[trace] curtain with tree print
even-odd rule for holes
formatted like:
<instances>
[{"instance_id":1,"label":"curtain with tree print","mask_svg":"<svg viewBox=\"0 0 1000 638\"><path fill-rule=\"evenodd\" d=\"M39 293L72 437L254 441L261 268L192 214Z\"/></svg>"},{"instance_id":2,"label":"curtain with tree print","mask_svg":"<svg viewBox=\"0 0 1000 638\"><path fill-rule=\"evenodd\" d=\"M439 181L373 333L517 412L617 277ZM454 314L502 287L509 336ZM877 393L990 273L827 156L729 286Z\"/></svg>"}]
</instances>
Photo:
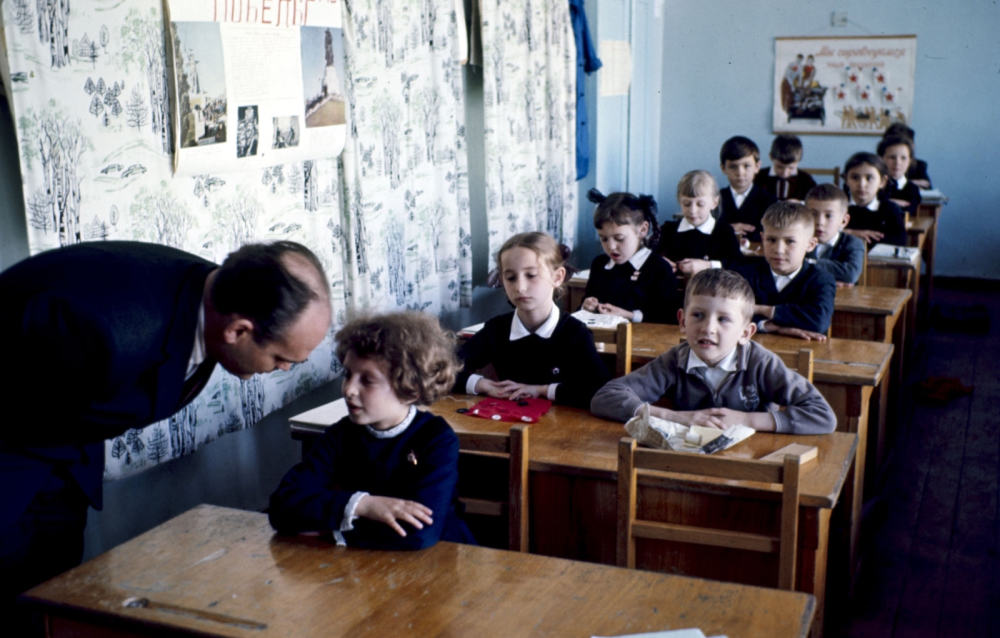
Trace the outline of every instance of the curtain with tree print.
<instances>
[{"instance_id":1,"label":"curtain with tree print","mask_svg":"<svg viewBox=\"0 0 1000 638\"><path fill-rule=\"evenodd\" d=\"M453 52L464 37L464 25L455 11L454 0L427 0L399 3L376 0L349 0L344 3L344 34L351 130L342 157L346 198L344 228L348 295L354 307L376 310L405 307L437 313L467 305L471 297L471 248L462 69Z\"/></svg>"},{"instance_id":2,"label":"curtain with tree print","mask_svg":"<svg viewBox=\"0 0 1000 638\"><path fill-rule=\"evenodd\" d=\"M161 0L135 0L114 3L13 0L1 4L6 63L10 72L10 104L14 116L31 253L84 241L105 240L142 240L180 248L217 262L243 243L255 240L289 239L308 245L322 261L331 283L336 323L342 322L346 308L342 253L340 168L336 158L280 165L247 172L174 177L171 167L171 118L168 105L164 23ZM251 426L267 414L335 376L337 367L329 340L314 351L309 361L290 370L241 380L218 367L200 397L171 418L110 440L106 444L106 478L117 478L194 451L199 446L226 433Z\"/></svg>"},{"instance_id":3,"label":"curtain with tree print","mask_svg":"<svg viewBox=\"0 0 1000 638\"><path fill-rule=\"evenodd\" d=\"M577 186L575 176L576 51L568 3L545 0L480 0L483 57L486 179L486 203L490 254L494 254L511 234L532 230L544 230L571 247L574 243L577 220Z\"/></svg>"}]
</instances>

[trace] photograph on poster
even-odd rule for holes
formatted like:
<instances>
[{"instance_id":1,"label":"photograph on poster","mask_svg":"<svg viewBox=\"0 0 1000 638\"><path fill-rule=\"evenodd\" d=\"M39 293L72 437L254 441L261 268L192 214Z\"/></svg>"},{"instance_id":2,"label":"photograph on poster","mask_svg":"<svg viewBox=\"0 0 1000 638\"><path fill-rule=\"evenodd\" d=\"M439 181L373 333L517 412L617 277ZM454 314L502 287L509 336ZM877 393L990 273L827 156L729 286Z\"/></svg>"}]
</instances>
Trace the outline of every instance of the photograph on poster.
<instances>
[{"instance_id":1,"label":"photograph on poster","mask_svg":"<svg viewBox=\"0 0 1000 638\"><path fill-rule=\"evenodd\" d=\"M899 36L831 37L775 37L775 53L773 131L803 134L861 134L880 135L888 125L896 122L909 123L912 115L916 53L916 35Z\"/></svg>"}]
</instances>

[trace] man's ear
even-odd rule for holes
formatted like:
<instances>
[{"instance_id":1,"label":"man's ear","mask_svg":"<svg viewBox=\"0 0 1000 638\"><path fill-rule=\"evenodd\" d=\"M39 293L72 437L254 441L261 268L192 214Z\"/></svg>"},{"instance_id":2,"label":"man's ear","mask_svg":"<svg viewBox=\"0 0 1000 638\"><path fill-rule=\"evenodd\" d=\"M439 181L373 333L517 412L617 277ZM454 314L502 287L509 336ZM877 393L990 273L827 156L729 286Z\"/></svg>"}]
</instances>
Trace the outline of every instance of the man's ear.
<instances>
[{"instance_id":1,"label":"man's ear","mask_svg":"<svg viewBox=\"0 0 1000 638\"><path fill-rule=\"evenodd\" d=\"M235 344L244 339L253 337L254 329L254 325L252 321L243 317L237 316L228 321L223 331L223 339L226 344Z\"/></svg>"}]
</instances>

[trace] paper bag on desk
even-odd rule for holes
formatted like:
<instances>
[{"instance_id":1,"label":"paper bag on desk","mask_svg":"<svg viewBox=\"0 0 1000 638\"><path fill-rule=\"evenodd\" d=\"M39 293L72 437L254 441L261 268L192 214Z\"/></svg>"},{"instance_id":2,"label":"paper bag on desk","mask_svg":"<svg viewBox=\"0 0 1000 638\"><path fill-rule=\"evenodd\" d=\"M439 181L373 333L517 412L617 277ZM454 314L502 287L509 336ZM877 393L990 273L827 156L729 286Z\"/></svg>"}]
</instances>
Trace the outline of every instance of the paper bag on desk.
<instances>
[{"instance_id":1,"label":"paper bag on desk","mask_svg":"<svg viewBox=\"0 0 1000 638\"><path fill-rule=\"evenodd\" d=\"M754 433L753 429L743 425L735 425L723 430L699 426L688 426L649 415L649 404L644 404L640 409L639 413L625 424L626 431L640 443L648 447L698 453L710 453L730 447L746 439ZM721 440L716 444L712 444L718 437L727 437L728 440Z\"/></svg>"}]
</instances>

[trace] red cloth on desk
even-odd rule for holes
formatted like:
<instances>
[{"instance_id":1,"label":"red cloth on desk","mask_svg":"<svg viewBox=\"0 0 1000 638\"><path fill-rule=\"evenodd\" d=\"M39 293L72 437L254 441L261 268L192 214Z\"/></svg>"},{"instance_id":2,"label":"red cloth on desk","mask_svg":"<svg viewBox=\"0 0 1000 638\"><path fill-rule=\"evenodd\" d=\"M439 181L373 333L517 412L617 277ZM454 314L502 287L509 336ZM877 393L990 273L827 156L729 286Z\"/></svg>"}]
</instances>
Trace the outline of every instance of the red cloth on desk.
<instances>
[{"instance_id":1,"label":"red cloth on desk","mask_svg":"<svg viewBox=\"0 0 1000 638\"><path fill-rule=\"evenodd\" d=\"M468 414L488 419L516 422L534 423L550 409L552 403L549 399L527 398L516 401L490 397L479 401L468 410Z\"/></svg>"}]
</instances>

